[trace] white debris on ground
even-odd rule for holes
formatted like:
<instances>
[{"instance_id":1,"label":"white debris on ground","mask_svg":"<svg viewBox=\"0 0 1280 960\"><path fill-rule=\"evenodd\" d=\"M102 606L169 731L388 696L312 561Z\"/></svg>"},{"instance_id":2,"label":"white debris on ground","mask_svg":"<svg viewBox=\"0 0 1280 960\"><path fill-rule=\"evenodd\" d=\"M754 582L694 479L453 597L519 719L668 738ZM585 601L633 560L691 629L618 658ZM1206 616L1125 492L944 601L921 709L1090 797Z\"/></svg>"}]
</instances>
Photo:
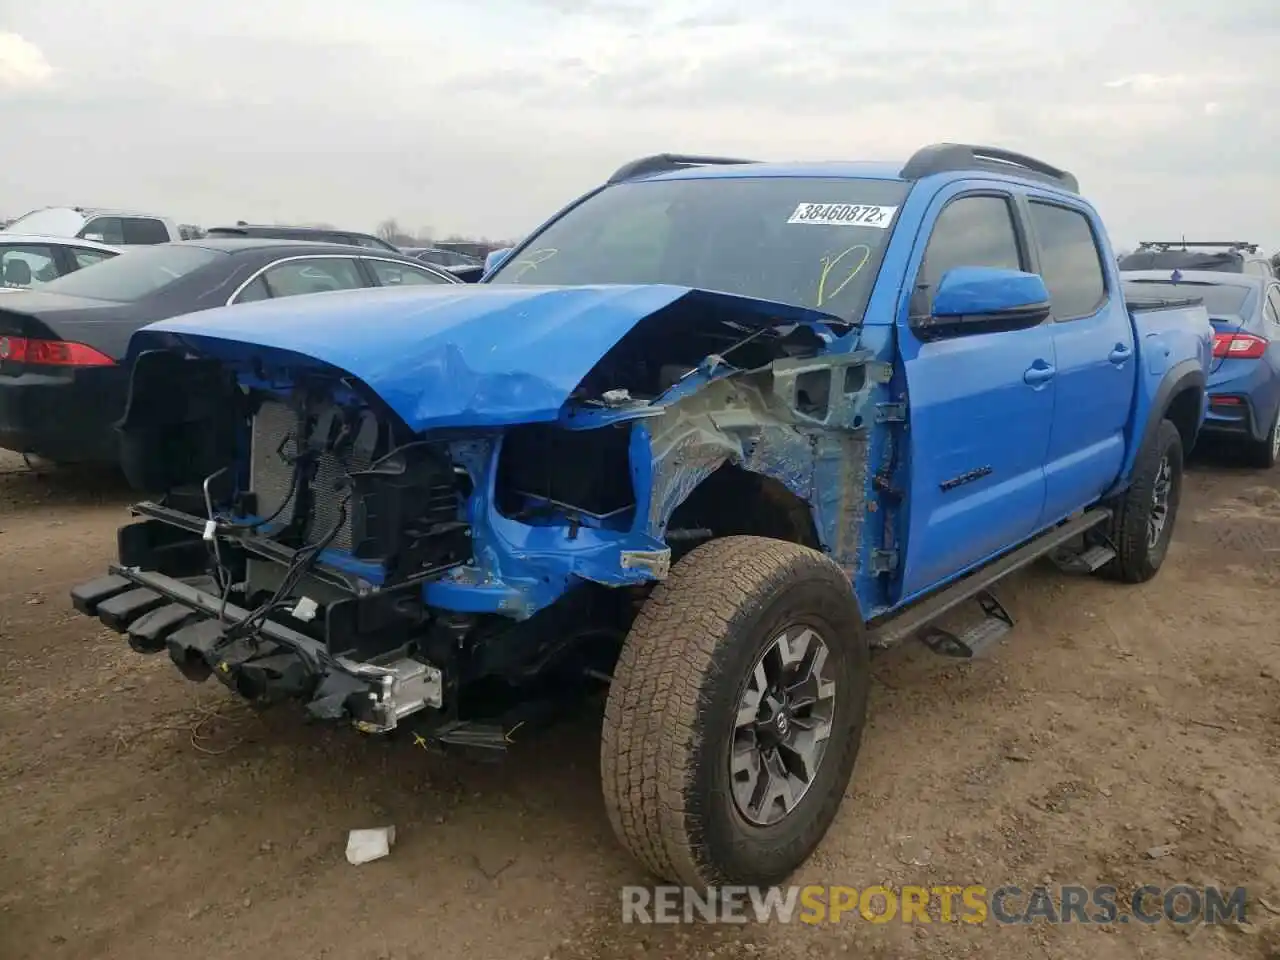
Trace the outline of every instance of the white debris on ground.
<instances>
[{"instance_id":1,"label":"white debris on ground","mask_svg":"<svg viewBox=\"0 0 1280 960\"><path fill-rule=\"evenodd\" d=\"M348 862L354 865L364 864L387 856L395 841L395 826L389 826L371 829L354 829L349 832L346 854Z\"/></svg>"}]
</instances>

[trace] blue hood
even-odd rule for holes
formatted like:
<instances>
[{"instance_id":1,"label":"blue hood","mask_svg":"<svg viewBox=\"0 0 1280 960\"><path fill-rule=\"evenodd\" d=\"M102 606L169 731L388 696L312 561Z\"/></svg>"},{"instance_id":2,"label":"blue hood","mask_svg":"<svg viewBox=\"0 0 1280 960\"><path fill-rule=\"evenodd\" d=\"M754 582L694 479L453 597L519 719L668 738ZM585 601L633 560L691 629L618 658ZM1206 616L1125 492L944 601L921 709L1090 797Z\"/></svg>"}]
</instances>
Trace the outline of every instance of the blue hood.
<instances>
[{"instance_id":1,"label":"blue hood","mask_svg":"<svg viewBox=\"0 0 1280 960\"><path fill-rule=\"evenodd\" d=\"M415 431L438 427L489 426L554 420L572 392L609 350L642 320L683 303L702 318L748 328L793 324L841 324L838 318L816 311L760 300L667 285L540 287L520 285L444 285L330 292L263 301L197 312L145 326L130 340L130 358L148 349L179 348L244 368L252 359L292 366L330 365L358 379L371 389Z\"/></svg>"}]
</instances>

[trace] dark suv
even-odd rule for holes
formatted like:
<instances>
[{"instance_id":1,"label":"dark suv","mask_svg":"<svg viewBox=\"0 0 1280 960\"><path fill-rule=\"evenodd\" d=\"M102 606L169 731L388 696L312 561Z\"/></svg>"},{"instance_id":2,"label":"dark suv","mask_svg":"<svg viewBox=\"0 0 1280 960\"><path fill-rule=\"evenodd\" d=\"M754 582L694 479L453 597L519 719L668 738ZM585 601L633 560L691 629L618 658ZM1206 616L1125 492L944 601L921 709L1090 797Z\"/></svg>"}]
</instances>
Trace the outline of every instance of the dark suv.
<instances>
[{"instance_id":1,"label":"dark suv","mask_svg":"<svg viewBox=\"0 0 1280 960\"><path fill-rule=\"evenodd\" d=\"M335 229L273 225L252 225L242 222L232 226L212 227L205 232L207 237L244 237L308 241L357 246L387 251L400 252L398 247L374 235Z\"/></svg>"},{"instance_id":2,"label":"dark suv","mask_svg":"<svg viewBox=\"0 0 1280 960\"><path fill-rule=\"evenodd\" d=\"M1259 253L1258 245L1240 242L1157 242L1145 241L1133 252L1118 258L1119 269L1123 271L1148 270L1196 270L1253 274L1277 280L1274 262Z\"/></svg>"}]
</instances>

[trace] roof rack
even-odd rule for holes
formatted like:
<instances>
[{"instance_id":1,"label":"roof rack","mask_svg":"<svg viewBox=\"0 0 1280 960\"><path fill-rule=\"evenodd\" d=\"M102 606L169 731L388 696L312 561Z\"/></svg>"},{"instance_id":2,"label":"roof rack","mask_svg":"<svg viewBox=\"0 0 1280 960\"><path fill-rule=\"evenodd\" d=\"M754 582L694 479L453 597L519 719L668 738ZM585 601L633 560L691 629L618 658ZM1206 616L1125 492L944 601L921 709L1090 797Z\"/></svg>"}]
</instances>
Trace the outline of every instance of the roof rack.
<instances>
[{"instance_id":1,"label":"roof rack","mask_svg":"<svg viewBox=\"0 0 1280 960\"><path fill-rule=\"evenodd\" d=\"M917 150L903 167L900 174L904 179L917 180L933 174L956 171L983 171L1004 173L1048 182L1074 193L1079 193L1078 181L1074 175L1030 156L1001 148L976 145L944 142L930 145Z\"/></svg>"},{"instance_id":2,"label":"roof rack","mask_svg":"<svg viewBox=\"0 0 1280 960\"><path fill-rule=\"evenodd\" d=\"M664 153L640 158L622 166L609 178L608 183L616 183L654 174L696 166L750 164L758 161L734 158Z\"/></svg>"},{"instance_id":3,"label":"roof rack","mask_svg":"<svg viewBox=\"0 0 1280 960\"><path fill-rule=\"evenodd\" d=\"M1148 249L1162 251L1167 251L1174 248L1186 249L1191 247L1210 248L1223 248L1233 252L1237 251L1252 254L1257 253L1258 245L1253 243L1233 241L1212 241L1206 242L1188 241L1184 239L1177 241L1141 241L1138 249Z\"/></svg>"}]
</instances>

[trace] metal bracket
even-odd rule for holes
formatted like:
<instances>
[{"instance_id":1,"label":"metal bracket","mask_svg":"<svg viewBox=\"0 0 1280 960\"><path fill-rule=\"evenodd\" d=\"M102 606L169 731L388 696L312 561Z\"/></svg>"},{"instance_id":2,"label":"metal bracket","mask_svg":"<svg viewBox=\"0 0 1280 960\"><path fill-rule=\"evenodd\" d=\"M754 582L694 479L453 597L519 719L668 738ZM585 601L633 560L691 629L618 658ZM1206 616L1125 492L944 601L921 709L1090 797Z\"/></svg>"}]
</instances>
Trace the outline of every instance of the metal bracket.
<instances>
[{"instance_id":1,"label":"metal bracket","mask_svg":"<svg viewBox=\"0 0 1280 960\"><path fill-rule=\"evenodd\" d=\"M907 403L903 402L877 404L875 417L877 423L892 422L905 422L907 418Z\"/></svg>"},{"instance_id":2,"label":"metal bracket","mask_svg":"<svg viewBox=\"0 0 1280 960\"><path fill-rule=\"evenodd\" d=\"M887 384L892 380L893 372L893 364L875 361L866 363L867 376L870 381L881 384Z\"/></svg>"},{"instance_id":3,"label":"metal bracket","mask_svg":"<svg viewBox=\"0 0 1280 960\"><path fill-rule=\"evenodd\" d=\"M898 550L872 549L870 559L871 573L876 574L884 574L893 572L898 566Z\"/></svg>"},{"instance_id":4,"label":"metal bracket","mask_svg":"<svg viewBox=\"0 0 1280 960\"><path fill-rule=\"evenodd\" d=\"M654 579L661 580L665 579L669 574L671 561L671 550L670 547L656 550L622 550L619 557L619 566L623 569L648 571Z\"/></svg>"},{"instance_id":5,"label":"metal bracket","mask_svg":"<svg viewBox=\"0 0 1280 960\"><path fill-rule=\"evenodd\" d=\"M404 717L427 708L439 709L443 703L443 675L438 668L420 661L406 658L385 666L353 661L340 657L337 662L354 675L377 682L379 689L368 693L375 721L357 721L354 725L364 733L384 733L393 730Z\"/></svg>"}]
</instances>

